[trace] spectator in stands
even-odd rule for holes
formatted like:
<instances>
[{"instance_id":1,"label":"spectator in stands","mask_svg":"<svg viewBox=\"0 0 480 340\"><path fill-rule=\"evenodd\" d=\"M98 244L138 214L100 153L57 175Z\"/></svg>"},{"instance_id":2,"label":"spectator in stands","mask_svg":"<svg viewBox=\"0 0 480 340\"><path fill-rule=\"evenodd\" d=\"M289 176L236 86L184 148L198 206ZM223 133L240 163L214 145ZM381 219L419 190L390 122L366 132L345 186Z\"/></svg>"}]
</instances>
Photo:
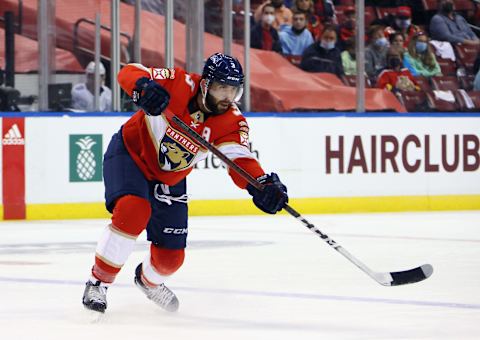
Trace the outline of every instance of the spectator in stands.
<instances>
[{"instance_id":1,"label":"spectator in stands","mask_svg":"<svg viewBox=\"0 0 480 340\"><path fill-rule=\"evenodd\" d=\"M307 28L311 33L315 41L319 39L323 30L323 25L319 16L315 14L315 10L313 0L296 0L294 5L292 9L294 12L299 11L304 12L307 18Z\"/></svg>"},{"instance_id":2,"label":"spectator in stands","mask_svg":"<svg viewBox=\"0 0 480 340\"><path fill-rule=\"evenodd\" d=\"M370 27L368 34L369 40L369 44L365 50L365 70L368 76L373 80L386 66L386 56L389 45L388 41L384 35L384 30L382 26L375 25L375 26Z\"/></svg>"},{"instance_id":3,"label":"spectator in stands","mask_svg":"<svg viewBox=\"0 0 480 340\"><path fill-rule=\"evenodd\" d=\"M285 26L279 33L279 37L282 48L282 52L286 55L290 55L301 56L306 48L311 45L314 41L311 32L307 30L306 13L298 11L293 13L293 22L292 26Z\"/></svg>"},{"instance_id":4,"label":"spectator in stands","mask_svg":"<svg viewBox=\"0 0 480 340\"><path fill-rule=\"evenodd\" d=\"M278 30L281 26L286 25L292 25L292 20L293 14L291 10L284 5L284 0L270 0L266 1L256 9L254 16L255 22L260 22L263 16L263 8L268 4L274 7L274 15L275 19L272 24L273 28Z\"/></svg>"},{"instance_id":5,"label":"spectator in stands","mask_svg":"<svg viewBox=\"0 0 480 340\"><path fill-rule=\"evenodd\" d=\"M355 38L356 20L355 13L355 9L353 6L349 6L344 9L345 18L344 22L339 25L338 32L339 37L337 46L342 50L346 48L345 44L347 40L351 38Z\"/></svg>"},{"instance_id":6,"label":"spectator in stands","mask_svg":"<svg viewBox=\"0 0 480 340\"><path fill-rule=\"evenodd\" d=\"M337 35L335 28L331 26L327 26L322 33L320 41L315 42L307 48L302 56L302 59L300 67L304 70L310 72L323 72L336 74L339 77L344 74L340 52L340 50L336 47Z\"/></svg>"},{"instance_id":7,"label":"spectator in stands","mask_svg":"<svg viewBox=\"0 0 480 340\"><path fill-rule=\"evenodd\" d=\"M480 91L480 70L479 70L476 75L474 79L474 83L473 88L474 91Z\"/></svg>"},{"instance_id":8,"label":"spectator in stands","mask_svg":"<svg viewBox=\"0 0 480 340\"><path fill-rule=\"evenodd\" d=\"M342 65L344 70L345 75L356 75L356 60L355 41L355 37L351 37L345 41L344 45L345 49L341 54Z\"/></svg>"},{"instance_id":9,"label":"spectator in stands","mask_svg":"<svg viewBox=\"0 0 480 340\"><path fill-rule=\"evenodd\" d=\"M315 14L318 15L322 23L327 24L336 24L335 9L334 4L332 0L317 0L314 5L315 10Z\"/></svg>"},{"instance_id":10,"label":"spectator in stands","mask_svg":"<svg viewBox=\"0 0 480 340\"><path fill-rule=\"evenodd\" d=\"M427 35L422 32L418 32L411 40L408 47L408 52L404 55L404 59L409 61L405 66L409 69L412 74L420 76L429 77L441 75L441 69L437 61L433 50L428 41Z\"/></svg>"},{"instance_id":11,"label":"spectator in stands","mask_svg":"<svg viewBox=\"0 0 480 340\"><path fill-rule=\"evenodd\" d=\"M404 39L404 47L407 47L411 38L417 33L421 31L419 27L413 24L411 18L412 15L410 7L405 6L401 6L396 9L396 13L394 21L392 28L397 32L402 32Z\"/></svg>"},{"instance_id":12,"label":"spectator in stands","mask_svg":"<svg viewBox=\"0 0 480 340\"><path fill-rule=\"evenodd\" d=\"M467 21L460 15L454 12L453 7L453 0L441 0L439 6L439 10L437 14L433 16L430 22L430 32L432 39L442 41L447 41L453 44L462 44L479 45L480 41L478 38L468 25Z\"/></svg>"},{"instance_id":13,"label":"spectator in stands","mask_svg":"<svg viewBox=\"0 0 480 340\"><path fill-rule=\"evenodd\" d=\"M402 51L402 52L406 52L404 35L400 32L394 32L389 35L389 40L391 48L392 47L394 47Z\"/></svg>"},{"instance_id":14,"label":"spectator in stands","mask_svg":"<svg viewBox=\"0 0 480 340\"><path fill-rule=\"evenodd\" d=\"M396 47L389 47L387 54L387 68L385 69L379 74L377 82L377 88L386 89L395 93L396 95L400 91L419 91L420 88L414 77L408 69L402 67L402 53Z\"/></svg>"},{"instance_id":15,"label":"spectator in stands","mask_svg":"<svg viewBox=\"0 0 480 340\"><path fill-rule=\"evenodd\" d=\"M393 47L397 48L401 53L403 57L403 66L411 71L414 76L418 75L413 71L412 72L413 67L410 64L410 59L406 58L405 56L407 52L407 50L404 46L404 37L402 33L398 32L395 32L391 34L390 33L389 38L390 46Z\"/></svg>"},{"instance_id":16,"label":"spectator in stands","mask_svg":"<svg viewBox=\"0 0 480 340\"><path fill-rule=\"evenodd\" d=\"M251 47L254 48L273 51L281 53L282 49L279 38L278 32L272 25L275 20L275 9L272 4L267 4L262 7L262 14L261 21L257 23L252 27L251 34Z\"/></svg>"},{"instance_id":17,"label":"spectator in stands","mask_svg":"<svg viewBox=\"0 0 480 340\"><path fill-rule=\"evenodd\" d=\"M85 70L86 78L86 83L77 84L71 89L72 101L72 107L78 110L95 111L94 103L95 79L95 64L92 60L87 66ZM99 64L100 82L99 111L112 111L112 96L111 91L105 84L106 71L102 63Z\"/></svg>"}]
</instances>

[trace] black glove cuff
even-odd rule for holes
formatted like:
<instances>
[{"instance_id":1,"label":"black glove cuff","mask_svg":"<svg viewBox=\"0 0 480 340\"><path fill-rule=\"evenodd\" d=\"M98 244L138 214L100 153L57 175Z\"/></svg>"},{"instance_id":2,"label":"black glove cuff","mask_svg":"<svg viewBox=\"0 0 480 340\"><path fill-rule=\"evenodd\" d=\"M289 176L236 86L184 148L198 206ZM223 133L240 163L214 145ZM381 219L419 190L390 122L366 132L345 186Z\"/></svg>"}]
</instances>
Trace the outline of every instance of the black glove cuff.
<instances>
[{"instance_id":1,"label":"black glove cuff","mask_svg":"<svg viewBox=\"0 0 480 340\"><path fill-rule=\"evenodd\" d=\"M144 89L151 80L149 78L145 77L141 77L136 81L134 90L132 92L132 101L136 104L138 103L141 98L143 89Z\"/></svg>"}]
</instances>

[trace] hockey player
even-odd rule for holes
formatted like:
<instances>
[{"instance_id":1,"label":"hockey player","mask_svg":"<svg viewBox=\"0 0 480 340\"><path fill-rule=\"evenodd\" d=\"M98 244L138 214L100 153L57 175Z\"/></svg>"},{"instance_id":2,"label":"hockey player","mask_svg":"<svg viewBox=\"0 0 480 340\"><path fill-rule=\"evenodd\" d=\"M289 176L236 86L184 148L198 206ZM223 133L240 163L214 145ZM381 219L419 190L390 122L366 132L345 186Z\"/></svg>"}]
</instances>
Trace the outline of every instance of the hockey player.
<instances>
[{"instance_id":1,"label":"hockey player","mask_svg":"<svg viewBox=\"0 0 480 340\"><path fill-rule=\"evenodd\" d=\"M177 311L179 303L174 293L164 285L165 280L179 269L184 261L187 233L187 211L186 178L195 164L207 158L207 151L184 133L168 116L172 112L265 186L263 191L258 190L229 168L229 173L236 185L250 193L256 206L267 213L274 214L282 209L288 201L287 190L275 173L266 174L249 149L248 124L236 105L242 94L244 76L240 63L234 58L217 52L207 59L201 76L187 73L182 69L148 68L138 64L129 64L118 73L118 80L121 86L141 109L128 120L112 138L104 157L104 176L106 207L112 214L111 224L106 227L96 247L95 261L83 295L83 303L86 308L103 313L107 307L106 292L132 251L137 237L146 227L147 239L151 242L149 254L136 268L134 282L149 299L168 311Z\"/></svg>"}]
</instances>

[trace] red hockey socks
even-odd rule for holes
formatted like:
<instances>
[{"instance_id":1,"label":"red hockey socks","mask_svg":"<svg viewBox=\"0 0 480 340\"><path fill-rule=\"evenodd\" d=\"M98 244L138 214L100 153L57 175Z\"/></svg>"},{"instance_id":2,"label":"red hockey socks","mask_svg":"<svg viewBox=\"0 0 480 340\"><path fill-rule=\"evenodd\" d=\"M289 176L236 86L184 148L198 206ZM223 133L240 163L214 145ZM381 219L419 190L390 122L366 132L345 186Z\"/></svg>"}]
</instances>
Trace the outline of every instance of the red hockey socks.
<instances>
[{"instance_id":1,"label":"red hockey socks","mask_svg":"<svg viewBox=\"0 0 480 340\"><path fill-rule=\"evenodd\" d=\"M126 195L117 200L113 212L112 223L106 227L97 245L96 249L95 264L92 269L92 275L97 279L105 283L112 283L134 248L137 237L146 227L151 215L151 209L149 201L140 197L131 195Z\"/></svg>"}]
</instances>

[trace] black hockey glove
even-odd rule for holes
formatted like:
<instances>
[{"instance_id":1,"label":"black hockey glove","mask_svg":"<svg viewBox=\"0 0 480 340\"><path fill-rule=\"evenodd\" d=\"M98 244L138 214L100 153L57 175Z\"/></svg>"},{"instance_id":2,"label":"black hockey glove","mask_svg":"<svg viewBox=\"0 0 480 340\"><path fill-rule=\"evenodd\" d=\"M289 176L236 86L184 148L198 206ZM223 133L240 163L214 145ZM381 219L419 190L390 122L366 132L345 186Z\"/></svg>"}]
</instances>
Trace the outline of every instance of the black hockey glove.
<instances>
[{"instance_id":1,"label":"black hockey glove","mask_svg":"<svg viewBox=\"0 0 480 340\"><path fill-rule=\"evenodd\" d=\"M170 97L169 93L159 84L154 81L149 79L144 76L136 81L136 86L132 94L132 99L135 104L144 110L146 114L153 116L158 116L165 110L169 103Z\"/></svg>"},{"instance_id":2,"label":"black hockey glove","mask_svg":"<svg viewBox=\"0 0 480 340\"><path fill-rule=\"evenodd\" d=\"M283 208L288 201L287 189L285 185L281 183L281 182L277 174L272 173L269 175L267 174L257 178L257 181L264 185L264 190L260 191L250 184L247 185L247 189L249 193L253 196L253 201L256 206L261 210L267 213L271 214L275 214Z\"/></svg>"}]
</instances>

